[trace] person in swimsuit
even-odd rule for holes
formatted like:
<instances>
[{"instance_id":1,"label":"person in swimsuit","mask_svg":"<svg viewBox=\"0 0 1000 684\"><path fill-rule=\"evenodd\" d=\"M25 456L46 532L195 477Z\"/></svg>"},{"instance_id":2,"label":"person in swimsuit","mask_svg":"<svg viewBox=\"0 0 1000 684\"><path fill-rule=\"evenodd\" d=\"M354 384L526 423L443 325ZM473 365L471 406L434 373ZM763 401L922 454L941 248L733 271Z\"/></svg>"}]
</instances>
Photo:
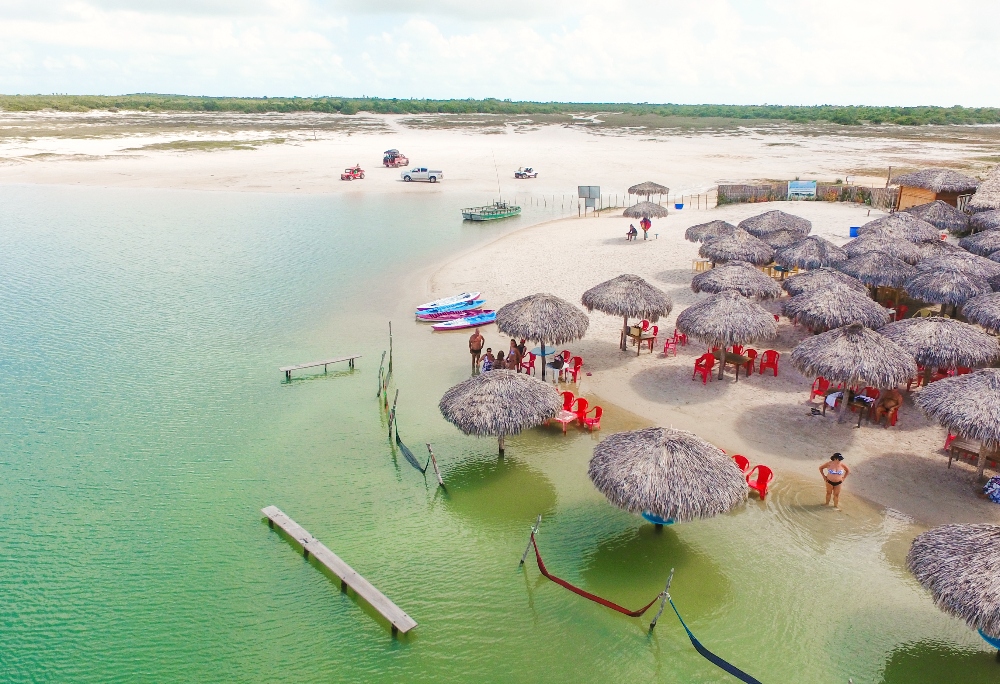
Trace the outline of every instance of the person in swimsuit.
<instances>
[{"instance_id":1,"label":"person in swimsuit","mask_svg":"<svg viewBox=\"0 0 1000 684\"><path fill-rule=\"evenodd\" d=\"M492 348L487 348L485 354L482 359L481 367L483 371L489 371L493 369L494 355L493 357Z\"/></svg>"},{"instance_id":2,"label":"person in swimsuit","mask_svg":"<svg viewBox=\"0 0 1000 684\"><path fill-rule=\"evenodd\" d=\"M477 372L479 368L480 359L485 341L478 328L476 328L469 340L469 348L472 358L472 371L474 375Z\"/></svg>"},{"instance_id":3,"label":"person in swimsuit","mask_svg":"<svg viewBox=\"0 0 1000 684\"><path fill-rule=\"evenodd\" d=\"M515 339L510 339L510 345L507 357L507 368L519 372L520 370L521 357L517 342Z\"/></svg>"},{"instance_id":4,"label":"person in swimsuit","mask_svg":"<svg viewBox=\"0 0 1000 684\"><path fill-rule=\"evenodd\" d=\"M880 423L885 418L885 427L888 428L890 423L890 417L893 411L897 409L903 403L903 397L897 388L893 388L884 392L880 397L874 408L875 420L876 424Z\"/></svg>"},{"instance_id":5,"label":"person in swimsuit","mask_svg":"<svg viewBox=\"0 0 1000 684\"><path fill-rule=\"evenodd\" d=\"M826 496L824 505L829 505L832 496L835 509L839 509L839 498L841 486L846 478L850 473L849 468L843 462L844 458L841 453L834 453L829 461L820 466L819 470L826 484Z\"/></svg>"},{"instance_id":6,"label":"person in swimsuit","mask_svg":"<svg viewBox=\"0 0 1000 684\"><path fill-rule=\"evenodd\" d=\"M497 354L493 363L493 368L494 370L498 369L502 370L506 368L506 362L504 353L501 349Z\"/></svg>"}]
</instances>

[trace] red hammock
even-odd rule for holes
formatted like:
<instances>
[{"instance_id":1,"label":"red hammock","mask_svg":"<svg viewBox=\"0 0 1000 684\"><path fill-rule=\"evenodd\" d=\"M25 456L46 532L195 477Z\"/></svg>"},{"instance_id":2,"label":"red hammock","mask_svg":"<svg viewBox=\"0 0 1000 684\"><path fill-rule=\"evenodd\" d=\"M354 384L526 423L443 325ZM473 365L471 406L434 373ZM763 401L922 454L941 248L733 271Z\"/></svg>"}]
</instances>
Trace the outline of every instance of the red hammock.
<instances>
[{"instance_id":1,"label":"red hammock","mask_svg":"<svg viewBox=\"0 0 1000 684\"><path fill-rule=\"evenodd\" d=\"M649 609L661 596L660 594L653 598L650 602L640 609L633 611L581 589L560 578L553 575L548 572L543 562L535 540L534 533L531 536L531 542L534 547L538 568L542 575L554 582L575 593L599 604L631 617L639 617Z\"/></svg>"}]
</instances>

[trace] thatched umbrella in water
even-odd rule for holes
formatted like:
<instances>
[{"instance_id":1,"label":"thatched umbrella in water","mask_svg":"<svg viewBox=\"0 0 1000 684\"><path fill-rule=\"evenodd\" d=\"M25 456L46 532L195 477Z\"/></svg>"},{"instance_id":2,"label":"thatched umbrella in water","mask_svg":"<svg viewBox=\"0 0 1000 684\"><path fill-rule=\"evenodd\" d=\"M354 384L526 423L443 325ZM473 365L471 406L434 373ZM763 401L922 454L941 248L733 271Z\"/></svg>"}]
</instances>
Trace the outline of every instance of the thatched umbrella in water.
<instances>
[{"instance_id":1,"label":"thatched umbrella in water","mask_svg":"<svg viewBox=\"0 0 1000 684\"><path fill-rule=\"evenodd\" d=\"M562 407L562 400L558 392L549 384L527 375L505 370L493 370L476 375L449 389L439 402L439 408L445 419L457 426L466 435L498 437L500 456L504 455L504 438L508 435L515 435L554 417Z\"/></svg>"},{"instance_id":2,"label":"thatched umbrella in water","mask_svg":"<svg viewBox=\"0 0 1000 684\"><path fill-rule=\"evenodd\" d=\"M715 220L689 227L685 232L685 239L692 242L702 242L721 237L726 237L732 235L736 230L736 226L721 220Z\"/></svg>"},{"instance_id":3,"label":"thatched umbrella in water","mask_svg":"<svg viewBox=\"0 0 1000 684\"><path fill-rule=\"evenodd\" d=\"M700 255L714 262L739 261L745 261L756 265L767 264L773 259L774 251L772 247L741 229L737 229L732 235L716 239L703 243L699 251Z\"/></svg>"},{"instance_id":4,"label":"thatched umbrella in water","mask_svg":"<svg viewBox=\"0 0 1000 684\"><path fill-rule=\"evenodd\" d=\"M523 298L502 307L497 311L495 322L499 331L514 338L524 338L540 343L542 354L542 378L545 379L545 343L560 345L583 337L589 325L589 317L569 302L550 294L540 293Z\"/></svg>"},{"instance_id":5,"label":"thatched umbrella in water","mask_svg":"<svg viewBox=\"0 0 1000 684\"><path fill-rule=\"evenodd\" d=\"M755 236L759 237L782 230L789 230L800 233L804 239L811 231L811 222L803 218L778 210L774 210L744 219L737 226Z\"/></svg>"},{"instance_id":6,"label":"thatched umbrella in water","mask_svg":"<svg viewBox=\"0 0 1000 684\"><path fill-rule=\"evenodd\" d=\"M623 216L631 218L654 218L665 217L669 214L666 208L652 202L644 201L625 209Z\"/></svg>"},{"instance_id":7,"label":"thatched umbrella in water","mask_svg":"<svg viewBox=\"0 0 1000 684\"><path fill-rule=\"evenodd\" d=\"M811 337L798 344L791 352L791 363L807 377L822 377L835 382L842 382L849 388L864 384L880 389L893 388L916 375L916 364L912 356L900 347L877 333L859 324L853 324ZM848 402L843 400L839 409L838 422L842 422L846 412Z\"/></svg>"},{"instance_id":8,"label":"thatched umbrella in water","mask_svg":"<svg viewBox=\"0 0 1000 684\"><path fill-rule=\"evenodd\" d=\"M943 317L908 318L879 328L879 333L891 340L913 356L918 364L925 368L924 387L929 384L932 371L937 368L980 367L989 364L1000 356L1000 342L994 337L967 323Z\"/></svg>"},{"instance_id":9,"label":"thatched umbrella in water","mask_svg":"<svg viewBox=\"0 0 1000 684\"><path fill-rule=\"evenodd\" d=\"M632 195L643 196L648 198L654 195L669 195L669 188L651 181L648 181L629 187L627 192Z\"/></svg>"},{"instance_id":10,"label":"thatched umbrella in water","mask_svg":"<svg viewBox=\"0 0 1000 684\"><path fill-rule=\"evenodd\" d=\"M849 259L837 268L843 272L872 287L900 287L917 272L913 266L882 252L869 252Z\"/></svg>"},{"instance_id":11,"label":"thatched umbrella in water","mask_svg":"<svg viewBox=\"0 0 1000 684\"><path fill-rule=\"evenodd\" d=\"M994 648L1000 636L1000 526L992 524L949 524L934 528L917 536L912 543L907 556L907 567L922 586L930 591L935 603L942 611L959 618L978 631Z\"/></svg>"},{"instance_id":12,"label":"thatched umbrella in water","mask_svg":"<svg viewBox=\"0 0 1000 684\"><path fill-rule=\"evenodd\" d=\"M973 214L969 221L969 228L974 232L992 230L1000 228L1000 210L991 210Z\"/></svg>"},{"instance_id":13,"label":"thatched umbrella in water","mask_svg":"<svg viewBox=\"0 0 1000 684\"><path fill-rule=\"evenodd\" d=\"M944 267L930 271L920 271L904 283L905 292L915 299L925 302L952 306L957 310L966 300L992 291L990 284L984 279L950 267Z\"/></svg>"},{"instance_id":14,"label":"thatched umbrella in water","mask_svg":"<svg viewBox=\"0 0 1000 684\"><path fill-rule=\"evenodd\" d=\"M933 225L911 214L902 212L895 213L866 223L859 230L859 236L879 236L910 241L916 243L929 242L940 239L940 231Z\"/></svg>"},{"instance_id":15,"label":"thatched umbrella in water","mask_svg":"<svg viewBox=\"0 0 1000 684\"><path fill-rule=\"evenodd\" d=\"M857 323L869 328L880 328L890 321L890 316L887 310L865 294L842 287L815 289L793 297L784 303L784 314L797 323L801 323L815 331L824 331L850 324Z\"/></svg>"},{"instance_id":16,"label":"thatched umbrella in water","mask_svg":"<svg viewBox=\"0 0 1000 684\"><path fill-rule=\"evenodd\" d=\"M963 316L969 321L977 324L995 333L1000 333L1000 291L980 295L965 302L962 309Z\"/></svg>"},{"instance_id":17,"label":"thatched umbrella in water","mask_svg":"<svg viewBox=\"0 0 1000 684\"><path fill-rule=\"evenodd\" d=\"M687 308L678 315L676 325L679 330L704 342L710 346L718 346L724 352L727 347L734 345L744 345L755 341L775 338L777 331L774 315L764 309L758 304L744 297L735 291L728 290L713 295ZM719 365L719 379L723 378L724 356Z\"/></svg>"},{"instance_id":18,"label":"thatched umbrella in water","mask_svg":"<svg viewBox=\"0 0 1000 684\"><path fill-rule=\"evenodd\" d=\"M1000 368L986 368L969 373L937 381L925 387L916 397L915 402L923 411L956 434L981 442L976 476L982 478L987 454L994 451L1000 441Z\"/></svg>"},{"instance_id":19,"label":"thatched umbrella in water","mask_svg":"<svg viewBox=\"0 0 1000 684\"><path fill-rule=\"evenodd\" d=\"M903 240L869 235L864 237L858 237L844 245L844 250L849 258L863 255L872 252L881 252L912 265L917 263L921 257L921 252L916 244Z\"/></svg>"},{"instance_id":20,"label":"thatched umbrella in water","mask_svg":"<svg viewBox=\"0 0 1000 684\"><path fill-rule=\"evenodd\" d=\"M868 288L857 279L833 268L823 267L803 273L800 273L790 277L782 283L782 288L792 296L818 288L826 288L839 286L864 293L868 293Z\"/></svg>"},{"instance_id":21,"label":"thatched umbrella in water","mask_svg":"<svg viewBox=\"0 0 1000 684\"><path fill-rule=\"evenodd\" d=\"M642 317L654 322L658 321L659 317L668 315L674 306L668 295L639 276L625 274L599 284L585 291L582 296L582 303L591 312L597 310L610 315L620 316L624 318L620 347L624 352L626 345L625 331L628 327L628 318L633 317Z\"/></svg>"},{"instance_id":22,"label":"thatched umbrella in water","mask_svg":"<svg viewBox=\"0 0 1000 684\"><path fill-rule=\"evenodd\" d=\"M968 231L970 222L969 216L943 201L937 200L932 202L911 207L904 210L906 212L933 225L940 230L946 230L953 233L963 233Z\"/></svg>"},{"instance_id":23,"label":"thatched umbrella in water","mask_svg":"<svg viewBox=\"0 0 1000 684\"><path fill-rule=\"evenodd\" d=\"M924 258L917 265L917 272L932 271L943 269L957 270L984 279L1000 276L1000 264L989 259L963 251L943 251L934 256Z\"/></svg>"},{"instance_id":24,"label":"thatched umbrella in water","mask_svg":"<svg viewBox=\"0 0 1000 684\"><path fill-rule=\"evenodd\" d=\"M592 482L615 506L636 514L647 514L666 522L685 522L726 513L747 499L748 489L745 479L733 460L717 447L689 432L670 428L654 427L610 435L596 446L588 470Z\"/></svg>"},{"instance_id":25,"label":"thatched umbrella in water","mask_svg":"<svg viewBox=\"0 0 1000 684\"><path fill-rule=\"evenodd\" d=\"M847 260L848 256L844 250L825 239L817 236L809 236L790 245L776 250L774 260L776 264L788 268L816 269L841 263Z\"/></svg>"},{"instance_id":26,"label":"thatched umbrella in water","mask_svg":"<svg viewBox=\"0 0 1000 684\"><path fill-rule=\"evenodd\" d=\"M964 238L959 241L959 246L974 254L982 256L988 256L994 252L1000 250L1000 230L987 230Z\"/></svg>"},{"instance_id":27,"label":"thatched umbrella in water","mask_svg":"<svg viewBox=\"0 0 1000 684\"><path fill-rule=\"evenodd\" d=\"M694 292L718 293L727 290L733 290L746 297L765 299L774 299L783 294L780 286L771 278L766 275L753 265L742 261L730 261L695 275L692 279L691 287Z\"/></svg>"}]
</instances>

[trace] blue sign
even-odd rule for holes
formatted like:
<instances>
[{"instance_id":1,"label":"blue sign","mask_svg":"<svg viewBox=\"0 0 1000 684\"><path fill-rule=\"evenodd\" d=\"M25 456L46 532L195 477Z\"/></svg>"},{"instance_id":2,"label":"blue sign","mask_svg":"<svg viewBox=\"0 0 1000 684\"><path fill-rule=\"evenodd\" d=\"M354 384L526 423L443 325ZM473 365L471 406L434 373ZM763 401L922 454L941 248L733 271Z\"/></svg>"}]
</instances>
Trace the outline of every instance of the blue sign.
<instances>
[{"instance_id":1,"label":"blue sign","mask_svg":"<svg viewBox=\"0 0 1000 684\"><path fill-rule=\"evenodd\" d=\"M817 181L789 181L788 186L788 200L810 198L815 198L817 193Z\"/></svg>"}]
</instances>

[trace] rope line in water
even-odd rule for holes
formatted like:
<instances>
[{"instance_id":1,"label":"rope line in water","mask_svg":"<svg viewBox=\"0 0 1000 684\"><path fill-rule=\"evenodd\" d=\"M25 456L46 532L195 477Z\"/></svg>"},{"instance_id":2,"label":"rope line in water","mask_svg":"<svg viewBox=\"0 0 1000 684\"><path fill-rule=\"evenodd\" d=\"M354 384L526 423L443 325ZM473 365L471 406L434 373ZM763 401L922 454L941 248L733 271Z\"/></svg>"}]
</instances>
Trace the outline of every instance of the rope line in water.
<instances>
[{"instance_id":1,"label":"rope line in water","mask_svg":"<svg viewBox=\"0 0 1000 684\"><path fill-rule=\"evenodd\" d=\"M397 446L399 447L407 461L414 467L423 474L425 473L430 461L428 457L428 464L421 466L411 451L401 440L398 433L398 426L397 424L395 439Z\"/></svg>"},{"instance_id":2,"label":"rope line in water","mask_svg":"<svg viewBox=\"0 0 1000 684\"><path fill-rule=\"evenodd\" d=\"M761 682L713 653L703 646L696 638L684 622L668 593L667 598L692 644L698 653L718 667L740 680L748 684L761 684Z\"/></svg>"}]
</instances>

